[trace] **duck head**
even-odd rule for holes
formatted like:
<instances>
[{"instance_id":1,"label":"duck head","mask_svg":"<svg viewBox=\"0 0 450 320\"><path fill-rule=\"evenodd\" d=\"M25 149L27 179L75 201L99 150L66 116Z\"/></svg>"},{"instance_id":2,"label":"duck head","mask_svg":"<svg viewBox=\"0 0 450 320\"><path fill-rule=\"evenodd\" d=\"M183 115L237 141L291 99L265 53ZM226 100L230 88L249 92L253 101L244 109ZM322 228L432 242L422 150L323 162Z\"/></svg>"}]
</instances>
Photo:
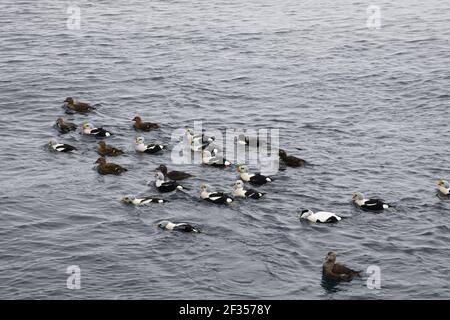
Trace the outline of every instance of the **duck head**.
<instances>
[{"instance_id":1,"label":"duck head","mask_svg":"<svg viewBox=\"0 0 450 320\"><path fill-rule=\"evenodd\" d=\"M137 137L135 141L136 145L143 144L144 144L144 140L145 141L143 137Z\"/></svg>"},{"instance_id":2,"label":"duck head","mask_svg":"<svg viewBox=\"0 0 450 320\"><path fill-rule=\"evenodd\" d=\"M162 229L166 229L167 225L171 222L167 221L162 221L158 223L157 226Z\"/></svg>"},{"instance_id":3,"label":"duck head","mask_svg":"<svg viewBox=\"0 0 450 320\"><path fill-rule=\"evenodd\" d=\"M74 104L74 99L71 97L67 97L64 101L64 102L69 104L72 105Z\"/></svg>"},{"instance_id":4,"label":"duck head","mask_svg":"<svg viewBox=\"0 0 450 320\"><path fill-rule=\"evenodd\" d=\"M241 180L237 180L233 185L234 189L243 189L244 185L243 181Z\"/></svg>"},{"instance_id":5,"label":"duck head","mask_svg":"<svg viewBox=\"0 0 450 320\"><path fill-rule=\"evenodd\" d=\"M450 184L446 181L442 179L441 179L437 181L437 185L440 187L448 189L449 187L450 189Z\"/></svg>"},{"instance_id":6,"label":"duck head","mask_svg":"<svg viewBox=\"0 0 450 320\"><path fill-rule=\"evenodd\" d=\"M133 198L130 196L126 196L122 198L121 201L123 203L129 204L132 203Z\"/></svg>"},{"instance_id":7,"label":"duck head","mask_svg":"<svg viewBox=\"0 0 450 320\"><path fill-rule=\"evenodd\" d=\"M326 255L325 261L328 262L334 263L336 260L336 253L332 251L330 251L329 253L328 251L327 257Z\"/></svg>"},{"instance_id":8,"label":"duck head","mask_svg":"<svg viewBox=\"0 0 450 320\"><path fill-rule=\"evenodd\" d=\"M168 169L167 168L165 165L162 164L155 170L160 171L164 174L167 174Z\"/></svg>"},{"instance_id":9,"label":"duck head","mask_svg":"<svg viewBox=\"0 0 450 320\"><path fill-rule=\"evenodd\" d=\"M91 129L92 127L92 125L88 123L83 123L82 125L82 129Z\"/></svg>"},{"instance_id":10,"label":"duck head","mask_svg":"<svg viewBox=\"0 0 450 320\"><path fill-rule=\"evenodd\" d=\"M106 159L102 157L98 158L96 162L95 163L95 164L99 164L101 165L106 164Z\"/></svg>"},{"instance_id":11,"label":"duck head","mask_svg":"<svg viewBox=\"0 0 450 320\"><path fill-rule=\"evenodd\" d=\"M364 200L364 195L360 193L356 192L352 193L352 199L354 202Z\"/></svg>"},{"instance_id":12,"label":"duck head","mask_svg":"<svg viewBox=\"0 0 450 320\"><path fill-rule=\"evenodd\" d=\"M238 171L236 172L243 173L247 173L248 171L247 167L243 165L238 165L236 170Z\"/></svg>"},{"instance_id":13,"label":"duck head","mask_svg":"<svg viewBox=\"0 0 450 320\"><path fill-rule=\"evenodd\" d=\"M314 213L309 209L304 209L301 213L300 218L305 219L306 219Z\"/></svg>"}]
</instances>

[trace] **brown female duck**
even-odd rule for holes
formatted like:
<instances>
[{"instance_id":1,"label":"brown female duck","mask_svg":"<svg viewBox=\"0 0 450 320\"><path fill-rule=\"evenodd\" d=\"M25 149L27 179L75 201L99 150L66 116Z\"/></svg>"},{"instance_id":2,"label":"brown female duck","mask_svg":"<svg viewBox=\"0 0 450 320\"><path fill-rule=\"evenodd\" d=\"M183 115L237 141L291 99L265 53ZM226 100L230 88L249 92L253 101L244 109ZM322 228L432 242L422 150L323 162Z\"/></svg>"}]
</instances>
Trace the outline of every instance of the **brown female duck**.
<instances>
[{"instance_id":1,"label":"brown female duck","mask_svg":"<svg viewBox=\"0 0 450 320\"><path fill-rule=\"evenodd\" d=\"M58 118L56 122L56 127L60 133L64 134L69 132L71 131L75 131L77 127L75 124L71 123L65 122L63 118Z\"/></svg>"},{"instance_id":2,"label":"brown female duck","mask_svg":"<svg viewBox=\"0 0 450 320\"><path fill-rule=\"evenodd\" d=\"M97 143L99 146L97 152L102 156L118 156L123 154L124 153L122 150L118 149L106 144L104 141L101 141Z\"/></svg>"},{"instance_id":3,"label":"brown female duck","mask_svg":"<svg viewBox=\"0 0 450 320\"><path fill-rule=\"evenodd\" d=\"M323 265L323 276L328 279L338 281L342 280L346 281L350 281L356 276L360 276L361 271L356 271L346 267L346 266L336 263L336 252L328 252Z\"/></svg>"},{"instance_id":4,"label":"brown female duck","mask_svg":"<svg viewBox=\"0 0 450 320\"><path fill-rule=\"evenodd\" d=\"M132 120L135 121L134 128L138 131L147 131L147 132L152 130L157 129L160 127L159 124L156 123L144 122L142 120L139 116L137 116Z\"/></svg>"},{"instance_id":5,"label":"brown female duck","mask_svg":"<svg viewBox=\"0 0 450 320\"><path fill-rule=\"evenodd\" d=\"M122 173L127 171L127 169L122 167L119 165L112 163L107 163L105 159L106 158L101 157L94 163L99 164L97 168L98 172L103 175L112 174L116 175L120 175Z\"/></svg>"},{"instance_id":6,"label":"brown female duck","mask_svg":"<svg viewBox=\"0 0 450 320\"><path fill-rule=\"evenodd\" d=\"M288 156L285 150L281 149L279 149L279 156L282 161L288 166L291 167L300 167L305 165L306 163L306 161L302 159L298 158L294 156Z\"/></svg>"},{"instance_id":7,"label":"brown female duck","mask_svg":"<svg viewBox=\"0 0 450 320\"><path fill-rule=\"evenodd\" d=\"M67 97L64 101L66 104L67 108L73 111L81 113L87 113L92 111L96 109L95 108L89 104L76 101L71 97Z\"/></svg>"}]
</instances>

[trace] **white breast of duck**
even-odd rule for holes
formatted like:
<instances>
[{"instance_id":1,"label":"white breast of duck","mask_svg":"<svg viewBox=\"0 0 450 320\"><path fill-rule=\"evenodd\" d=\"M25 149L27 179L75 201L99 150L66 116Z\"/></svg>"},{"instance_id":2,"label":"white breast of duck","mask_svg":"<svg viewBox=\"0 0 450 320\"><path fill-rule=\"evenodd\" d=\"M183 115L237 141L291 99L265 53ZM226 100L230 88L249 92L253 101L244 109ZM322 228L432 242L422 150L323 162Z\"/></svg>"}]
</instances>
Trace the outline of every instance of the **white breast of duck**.
<instances>
[{"instance_id":1,"label":"white breast of duck","mask_svg":"<svg viewBox=\"0 0 450 320\"><path fill-rule=\"evenodd\" d=\"M449 195L450 191L450 189L448 188L446 188L442 186L440 186L439 189L439 191L445 195Z\"/></svg>"},{"instance_id":2,"label":"white breast of duck","mask_svg":"<svg viewBox=\"0 0 450 320\"><path fill-rule=\"evenodd\" d=\"M145 152L147 149L147 145L146 145L143 143L137 143L135 147L136 151L141 152Z\"/></svg>"},{"instance_id":3,"label":"white breast of duck","mask_svg":"<svg viewBox=\"0 0 450 320\"><path fill-rule=\"evenodd\" d=\"M156 187L158 187L158 188L162 186L165 182L165 181L161 179L157 179L155 182Z\"/></svg>"},{"instance_id":4,"label":"white breast of duck","mask_svg":"<svg viewBox=\"0 0 450 320\"><path fill-rule=\"evenodd\" d=\"M250 181L251 177L255 176L253 175L255 174L250 174L247 172L242 172L241 171L240 176L243 181L248 181L246 182Z\"/></svg>"},{"instance_id":5,"label":"white breast of duck","mask_svg":"<svg viewBox=\"0 0 450 320\"><path fill-rule=\"evenodd\" d=\"M212 194L206 190L202 190L200 194L201 198L204 199L208 199L210 194Z\"/></svg>"},{"instance_id":6,"label":"white breast of duck","mask_svg":"<svg viewBox=\"0 0 450 320\"><path fill-rule=\"evenodd\" d=\"M167 230L175 230L173 229L177 227L177 224L170 222L168 222L165 227Z\"/></svg>"},{"instance_id":7,"label":"white breast of duck","mask_svg":"<svg viewBox=\"0 0 450 320\"><path fill-rule=\"evenodd\" d=\"M364 205L367 200L368 199L355 199L355 203L356 205L361 207L362 206Z\"/></svg>"},{"instance_id":8,"label":"white breast of duck","mask_svg":"<svg viewBox=\"0 0 450 320\"><path fill-rule=\"evenodd\" d=\"M245 198L246 196L246 189L245 191L242 187L240 188L235 188L233 191L233 196L238 197L240 197Z\"/></svg>"}]
</instances>

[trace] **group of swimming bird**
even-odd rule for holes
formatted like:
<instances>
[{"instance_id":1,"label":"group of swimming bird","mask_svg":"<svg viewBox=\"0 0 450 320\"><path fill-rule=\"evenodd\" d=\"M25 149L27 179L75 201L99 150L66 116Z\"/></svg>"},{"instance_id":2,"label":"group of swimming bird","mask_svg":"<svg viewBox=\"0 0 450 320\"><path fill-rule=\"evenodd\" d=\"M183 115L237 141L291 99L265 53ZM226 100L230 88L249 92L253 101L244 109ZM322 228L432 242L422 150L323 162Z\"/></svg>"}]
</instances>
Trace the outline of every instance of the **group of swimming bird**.
<instances>
[{"instance_id":1,"label":"group of swimming bird","mask_svg":"<svg viewBox=\"0 0 450 320\"><path fill-rule=\"evenodd\" d=\"M210 192L206 184L200 185L200 198L214 204L230 204L237 198L261 199L265 193L246 187L245 182L255 186L261 186L273 181L273 178L257 173L250 173L247 167L243 165L237 165L236 170L240 178L234 182L232 193L228 194L221 192ZM96 127L86 122L81 125L81 134L100 138L97 151L100 156L95 163L98 164L97 171L103 175L120 175L128 170L117 164L107 162L105 157L114 157L122 155L124 151L107 144L103 139L110 137L113 133L101 127ZM205 133L194 134L192 130L186 128L182 138L192 152L201 152L202 165L216 167L228 167L233 164L221 156L220 148L214 144L215 138L206 136ZM167 193L179 190L188 190L179 181L191 178L191 174L180 171L169 171L165 165L161 164L155 171L155 187L161 193ZM328 252L323 267L323 275L333 280L343 280L348 281L361 273L336 263L336 256L335 252ZM380 199L364 197L361 193L352 193L352 201L357 207L365 211L380 212L394 206ZM299 213L299 218L315 223L334 223L343 219L335 213L326 211L314 212L308 208ZM77 113L86 114L96 110L96 107L86 103L79 102L69 96L63 101L67 113ZM145 144L144 137L137 137L135 141L135 151L139 153L154 154L167 150L167 146L159 144ZM188 223L175 223L168 221L163 221L157 224L160 229L201 233L199 228ZM137 206L143 206L155 203L164 203L168 200L155 196L139 198L134 196L127 196L120 200L125 203ZM279 149L280 162L289 167L301 167L306 165L306 161L291 155L287 155L286 151ZM141 117L137 116L133 118L135 130L139 132L149 132L160 128L160 124L142 121ZM65 122L60 116L54 125L62 135L77 130L78 126L72 123ZM52 140L48 143L55 152L71 152L77 150L76 147ZM440 195L446 197L450 197L450 184L444 180L439 180L437 184ZM252 138L240 134L236 143L249 145ZM261 142L257 137L253 145L260 146Z\"/></svg>"}]
</instances>

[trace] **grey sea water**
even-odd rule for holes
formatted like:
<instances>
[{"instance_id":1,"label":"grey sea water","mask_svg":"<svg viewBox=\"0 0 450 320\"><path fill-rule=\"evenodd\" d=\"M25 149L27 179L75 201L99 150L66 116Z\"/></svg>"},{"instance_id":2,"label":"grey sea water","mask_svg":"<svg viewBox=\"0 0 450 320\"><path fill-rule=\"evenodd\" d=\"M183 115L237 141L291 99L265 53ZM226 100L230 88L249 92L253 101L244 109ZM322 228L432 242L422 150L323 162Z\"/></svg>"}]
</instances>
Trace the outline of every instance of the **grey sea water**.
<instances>
[{"instance_id":1,"label":"grey sea water","mask_svg":"<svg viewBox=\"0 0 450 320\"><path fill-rule=\"evenodd\" d=\"M436 197L436 179L450 179L449 111L450 65L449 1L354 1L276 1L272 0L232 1L100 1L0 0L0 298L65 299L77 298L188 299L349 299L450 298L449 202ZM272 184L258 188L268 195L259 201L239 201L226 208L198 201L198 186L205 181L215 190L230 191L237 172L191 165L178 166L170 163L170 152L157 156L137 156L133 150L134 132L131 120L138 113L145 119L162 124L161 130L145 134L145 139L169 144L173 130L193 125L194 120L202 120L205 129L250 128L279 128L281 146L290 153L310 161L310 167L280 171ZM101 176L95 171L96 142L75 132L61 137L52 126L58 116L79 124L86 120L116 133L107 143L126 149L128 154L110 161L126 166L130 171L120 177ZM164 162L171 169L188 171L196 177L186 183L192 190L167 196L169 203L142 208L127 207L118 201L125 194L156 195L156 191L146 183L153 180L153 169ZM321 282L321 268L326 252L336 250L340 262L364 270L372 264L381 267L381 290L369 290L366 285L367 276L330 288ZM354 190L395 203L397 208L377 215L358 211L349 201ZM297 213L304 208L333 211L349 218L333 225L312 225L298 221ZM61 105L67 95L102 105L91 115L65 115ZM204 232L198 235L159 231L153 224L161 220L188 221L201 227ZM44 147L50 138L76 146L81 150L75 154L54 154ZM72 264L81 268L81 290L68 290L66 268ZM366 26L368 5L380 6L381 28L372 30ZM80 30L67 29L68 7L76 5L81 9Z\"/></svg>"}]
</instances>

